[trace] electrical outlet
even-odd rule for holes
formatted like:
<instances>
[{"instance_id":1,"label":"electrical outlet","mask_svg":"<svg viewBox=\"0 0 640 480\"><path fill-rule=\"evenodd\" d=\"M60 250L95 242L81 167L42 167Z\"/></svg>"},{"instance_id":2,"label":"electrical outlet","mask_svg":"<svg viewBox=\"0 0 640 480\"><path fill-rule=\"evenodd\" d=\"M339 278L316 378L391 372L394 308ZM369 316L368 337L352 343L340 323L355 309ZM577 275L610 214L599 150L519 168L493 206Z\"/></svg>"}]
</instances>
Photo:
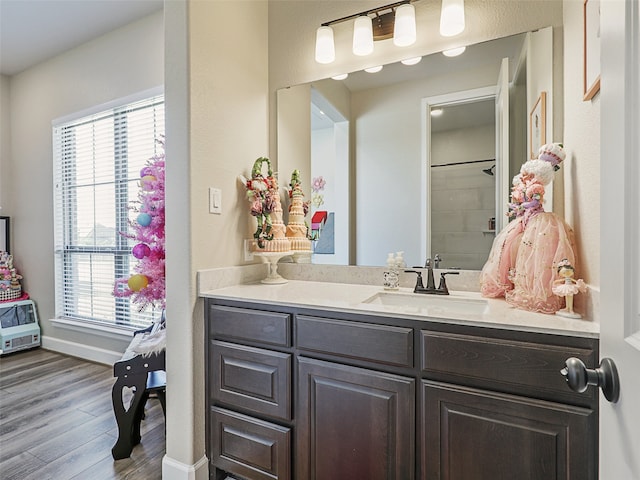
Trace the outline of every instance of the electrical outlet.
<instances>
[{"instance_id":1,"label":"electrical outlet","mask_svg":"<svg viewBox=\"0 0 640 480\"><path fill-rule=\"evenodd\" d=\"M221 198L222 196L221 189L210 187L209 190L209 212L213 214L222 214L222 205Z\"/></svg>"},{"instance_id":2,"label":"electrical outlet","mask_svg":"<svg viewBox=\"0 0 640 480\"><path fill-rule=\"evenodd\" d=\"M249 248L251 240L245 238L244 243L244 261L246 262L253 261L254 257L253 253L251 252Z\"/></svg>"}]
</instances>

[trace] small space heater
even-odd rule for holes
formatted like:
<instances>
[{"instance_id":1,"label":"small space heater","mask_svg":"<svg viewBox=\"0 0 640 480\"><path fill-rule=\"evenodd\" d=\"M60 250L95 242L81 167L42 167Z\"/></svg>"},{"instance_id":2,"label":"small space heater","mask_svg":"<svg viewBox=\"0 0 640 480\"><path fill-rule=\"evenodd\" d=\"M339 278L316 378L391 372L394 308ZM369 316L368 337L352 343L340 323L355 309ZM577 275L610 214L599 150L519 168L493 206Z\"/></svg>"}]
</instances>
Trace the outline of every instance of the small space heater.
<instances>
[{"instance_id":1,"label":"small space heater","mask_svg":"<svg viewBox=\"0 0 640 480\"><path fill-rule=\"evenodd\" d=\"M4 302L0 302L0 355L6 354L40 346L40 330L35 307L33 300L20 300L22 301Z\"/></svg>"}]
</instances>

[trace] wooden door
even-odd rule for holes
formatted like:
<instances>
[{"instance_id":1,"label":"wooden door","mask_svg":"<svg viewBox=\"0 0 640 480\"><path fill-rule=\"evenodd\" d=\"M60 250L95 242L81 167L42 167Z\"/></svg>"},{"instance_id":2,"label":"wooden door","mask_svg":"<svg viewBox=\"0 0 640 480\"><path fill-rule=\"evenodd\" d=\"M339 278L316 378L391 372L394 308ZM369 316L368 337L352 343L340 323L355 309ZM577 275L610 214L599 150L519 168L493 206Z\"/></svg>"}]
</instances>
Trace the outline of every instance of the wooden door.
<instances>
[{"instance_id":1,"label":"wooden door","mask_svg":"<svg viewBox=\"0 0 640 480\"><path fill-rule=\"evenodd\" d=\"M609 403L600 395L600 480L640 479L640 246L640 102L640 4L636 1L600 1L601 24L601 85L600 98L595 96L593 101L601 103L601 298L601 356L613 359L617 366L620 383L620 397L617 403Z\"/></svg>"}]
</instances>

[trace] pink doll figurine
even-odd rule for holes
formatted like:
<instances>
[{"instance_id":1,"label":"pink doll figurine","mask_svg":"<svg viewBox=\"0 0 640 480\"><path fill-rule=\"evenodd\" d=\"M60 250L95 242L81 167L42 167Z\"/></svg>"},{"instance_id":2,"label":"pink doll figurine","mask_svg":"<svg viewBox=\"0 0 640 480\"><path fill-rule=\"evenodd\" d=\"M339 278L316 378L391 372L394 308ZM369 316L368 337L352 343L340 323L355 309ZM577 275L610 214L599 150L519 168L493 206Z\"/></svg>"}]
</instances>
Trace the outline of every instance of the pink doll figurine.
<instances>
[{"instance_id":1,"label":"pink doll figurine","mask_svg":"<svg viewBox=\"0 0 640 480\"><path fill-rule=\"evenodd\" d=\"M573 311L573 296L580 292L585 292L587 288L586 285L582 279L576 280L573 278L575 273L574 268L567 259L564 259L558 263L557 272L561 278L554 281L554 286L552 287L553 293L561 297L565 297L566 301L566 307L556 312L557 315L573 318L581 318L581 315Z\"/></svg>"},{"instance_id":2,"label":"pink doll figurine","mask_svg":"<svg viewBox=\"0 0 640 480\"><path fill-rule=\"evenodd\" d=\"M523 220L524 230L519 244L512 279L514 287L505 293L505 300L511 305L521 309L550 314L554 313L562 308L562 299L554 294L552 288L556 279L556 270L560 262L566 259L570 264L575 265L575 245L573 232L563 219L553 212L545 212L542 205L545 188L551 181L558 164L566 157L561 144L548 144L541 147L538 158L522 165L520 173L524 184Z\"/></svg>"}]
</instances>

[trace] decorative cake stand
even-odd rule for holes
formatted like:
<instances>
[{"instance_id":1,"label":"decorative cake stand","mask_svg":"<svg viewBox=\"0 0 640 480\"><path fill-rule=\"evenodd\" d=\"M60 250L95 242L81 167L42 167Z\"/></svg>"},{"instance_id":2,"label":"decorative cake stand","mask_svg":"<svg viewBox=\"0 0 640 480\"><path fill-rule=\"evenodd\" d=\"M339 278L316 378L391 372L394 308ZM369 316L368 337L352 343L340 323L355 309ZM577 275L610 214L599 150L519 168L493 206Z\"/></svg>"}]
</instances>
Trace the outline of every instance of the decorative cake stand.
<instances>
[{"instance_id":1,"label":"decorative cake stand","mask_svg":"<svg viewBox=\"0 0 640 480\"><path fill-rule=\"evenodd\" d=\"M268 284L283 284L289 282L277 273L278 263L279 260L284 257L293 255L294 251L289 251L285 252L254 252L255 255L261 258L263 262L268 264L268 276L261 281L261 283Z\"/></svg>"}]
</instances>

